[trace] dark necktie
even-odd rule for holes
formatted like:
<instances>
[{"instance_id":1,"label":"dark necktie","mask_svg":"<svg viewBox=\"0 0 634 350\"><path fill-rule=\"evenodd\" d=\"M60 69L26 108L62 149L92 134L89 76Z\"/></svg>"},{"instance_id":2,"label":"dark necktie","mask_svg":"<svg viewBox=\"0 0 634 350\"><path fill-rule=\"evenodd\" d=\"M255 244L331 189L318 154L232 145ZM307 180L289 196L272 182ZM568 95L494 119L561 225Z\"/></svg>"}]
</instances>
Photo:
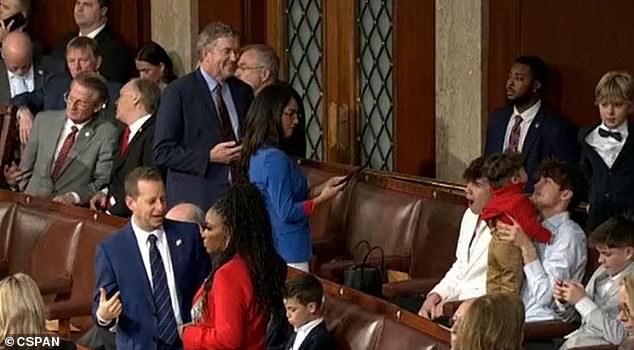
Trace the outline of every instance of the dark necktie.
<instances>
[{"instance_id":1,"label":"dark necktie","mask_svg":"<svg viewBox=\"0 0 634 350\"><path fill-rule=\"evenodd\" d=\"M78 128L76 126L72 126L71 131L66 137L58 154L57 158L55 159L53 167L51 171L51 178L53 182L56 182L58 179L62 169L75 141L76 136L78 132Z\"/></svg>"},{"instance_id":2,"label":"dark necktie","mask_svg":"<svg viewBox=\"0 0 634 350\"><path fill-rule=\"evenodd\" d=\"M520 138L521 130L521 124L523 120L521 116L517 115L513 118L515 119L515 123L511 130L510 136L509 137L509 141L507 150L514 152L518 152Z\"/></svg>"},{"instance_id":3,"label":"dark necktie","mask_svg":"<svg viewBox=\"0 0 634 350\"><path fill-rule=\"evenodd\" d=\"M120 158L123 158L127 150L129 141L130 133L131 133L130 128L126 126L122 133L120 140L120 144L119 148L120 152Z\"/></svg>"},{"instance_id":4,"label":"dark necktie","mask_svg":"<svg viewBox=\"0 0 634 350\"><path fill-rule=\"evenodd\" d=\"M622 141L622 135L620 132L616 131L613 132L611 131L600 128L599 128L598 132L601 137L607 138L611 137L620 142Z\"/></svg>"},{"instance_id":5,"label":"dark necktie","mask_svg":"<svg viewBox=\"0 0 634 350\"><path fill-rule=\"evenodd\" d=\"M288 341L285 349L283 350L292 350L293 348L294 343L297 335L297 332L294 331L291 335Z\"/></svg>"},{"instance_id":6,"label":"dark necktie","mask_svg":"<svg viewBox=\"0 0 634 350\"><path fill-rule=\"evenodd\" d=\"M232 124L230 118L226 105L222 96L222 86L219 84L217 84L213 92L213 98L218 116L222 138L223 142L232 141L236 140L233 130Z\"/></svg>"},{"instance_id":7,"label":"dark necktie","mask_svg":"<svg viewBox=\"0 0 634 350\"><path fill-rule=\"evenodd\" d=\"M157 324L158 338L167 344L173 344L178 337L176 320L173 312L170 294L163 262L159 251L156 245L157 236L151 233L148 238L150 244L150 262L152 277L154 302L156 306L158 323Z\"/></svg>"}]
</instances>

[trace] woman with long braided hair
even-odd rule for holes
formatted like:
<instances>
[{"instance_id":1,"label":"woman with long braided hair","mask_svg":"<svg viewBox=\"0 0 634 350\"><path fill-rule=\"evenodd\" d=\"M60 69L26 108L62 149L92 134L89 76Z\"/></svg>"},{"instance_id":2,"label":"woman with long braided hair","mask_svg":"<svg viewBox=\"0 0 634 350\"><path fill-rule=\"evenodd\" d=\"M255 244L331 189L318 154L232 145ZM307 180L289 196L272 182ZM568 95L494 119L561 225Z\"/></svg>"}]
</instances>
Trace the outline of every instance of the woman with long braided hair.
<instances>
[{"instance_id":1,"label":"woman with long braided hair","mask_svg":"<svg viewBox=\"0 0 634 350\"><path fill-rule=\"evenodd\" d=\"M182 328L183 349L228 349L261 350L265 349L265 333L271 309L278 306L281 300L286 273L286 265L273 246L271 226L260 192L255 186L246 183L233 185L228 191L206 214L205 221L201 226L201 234L205 248L213 257L212 271L195 296L192 309L192 324L186 325Z\"/></svg>"}]
</instances>

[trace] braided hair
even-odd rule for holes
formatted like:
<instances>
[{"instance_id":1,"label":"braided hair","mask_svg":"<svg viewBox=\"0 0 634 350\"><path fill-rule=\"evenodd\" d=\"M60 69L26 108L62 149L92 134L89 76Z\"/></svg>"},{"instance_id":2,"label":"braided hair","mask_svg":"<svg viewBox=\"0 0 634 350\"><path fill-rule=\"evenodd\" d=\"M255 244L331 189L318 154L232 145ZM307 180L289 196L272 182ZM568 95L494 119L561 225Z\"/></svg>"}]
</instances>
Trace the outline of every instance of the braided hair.
<instances>
[{"instance_id":1,"label":"braided hair","mask_svg":"<svg viewBox=\"0 0 634 350\"><path fill-rule=\"evenodd\" d=\"M255 295L256 309L260 312L274 308L281 303L286 275L286 265L284 261L277 253L273 245L272 230L268 214L261 193L252 183L239 183L231 186L227 192L210 210L214 210L219 216L227 232L228 242L226 249L215 255L212 270L204 285L202 298L204 310L206 307L207 295L211 288L215 272L231 259L235 254L239 254L247 266Z\"/></svg>"}]
</instances>

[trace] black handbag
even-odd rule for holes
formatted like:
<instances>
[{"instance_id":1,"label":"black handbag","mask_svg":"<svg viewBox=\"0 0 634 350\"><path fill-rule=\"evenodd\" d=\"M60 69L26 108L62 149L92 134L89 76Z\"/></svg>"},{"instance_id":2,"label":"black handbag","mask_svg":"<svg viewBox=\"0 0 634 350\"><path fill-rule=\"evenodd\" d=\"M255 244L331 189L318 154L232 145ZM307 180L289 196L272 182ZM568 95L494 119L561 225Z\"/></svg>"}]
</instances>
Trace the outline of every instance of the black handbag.
<instances>
[{"instance_id":1,"label":"black handbag","mask_svg":"<svg viewBox=\"0 0 634 350\"><path fill-rule=\"evenodd\" d=\"M382 285L385 281L384 268L384 253L382 248L378 246L371 247L367 241L360 241L355 248L356 251L362 244L366 246L366 252L361 263L355 263L344 270L344 284L345 286L359 290L365 293L379 297L382 295ZM380 266L369 265L367 261L372 252L379 251L380 253Z\"/></svg>"}]
</instances>

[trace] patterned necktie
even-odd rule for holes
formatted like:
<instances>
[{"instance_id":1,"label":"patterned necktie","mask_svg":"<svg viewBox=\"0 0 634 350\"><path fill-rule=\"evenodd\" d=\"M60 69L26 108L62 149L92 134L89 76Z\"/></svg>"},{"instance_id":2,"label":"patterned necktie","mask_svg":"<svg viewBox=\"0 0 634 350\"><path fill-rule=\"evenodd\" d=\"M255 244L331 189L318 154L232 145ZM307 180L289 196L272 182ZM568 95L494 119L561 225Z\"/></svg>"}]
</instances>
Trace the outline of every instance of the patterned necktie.
<instances>
[{"instance_id":1,"label":"patterned necktie","mask_svg":"<svg viewBox=\"0 0 634 350\"><path fill-rule=\"evenodd\" d=\"M218 115L220 126L221 135L224 142L231 141L235 141L236 139L226 105L222 96L222 86L219 84L217 84L213 92L213 97L216 108Z\"/></svg>"},{"instance_id":2,"label":"patterned necktie","mask_svg":"<svg viewBox=\"0 0 634 350\"><path fill-rule=\"evenodd\" d=\"M156 245L157 236L151 233L148 238L150 244L150 263L152 276L153 294L155 304L157 312L157 324L158 338L167 344L173 344L178 337L176 320L174 314L164 266L160 253Z\"/></svg>"},{"instance_id":3,"label":"patterned necktie","mask_svg":"<svg viewBox=\"0 0 634 350\"><path fill-rule=\"evenodd\" d=\"M623 141L622 140L622 135L620 132L616 131L613 132L611 131L600 128L599 128L598 132L601 137L606 138L612 137L614 139L619 142Z\"/></svg>"},{"instance_id":4,"label":"patterned necktie","mask_svg":"<svg viewBox=\"0 0 634 350\"><path fill-rule=\"evenodd\" d=\"M521 124L523 120L521 116L517 115L513 118L515 119L515 123L512 129L509 137L509 141L507 150L514 152L518 152L520 138L521 130Z\"/></svg>"},{"instance_id":5,"label":"patterned necktie","mask_svg":"<svg viewBox=\"0 0 634 350\"><path fill-rule=\"evenodd\" d=\"M131 134L130 128L126 126L122 133L120 140L119 151L120 149L120 158L123 158L127 150L129 142L130 132Z\"/></svg>"},{"instance_id":6,"label":"patterned necktie","mask_svg":"<svg viewBox=\"0 0 634 350\"><path fill-rule=\"evenodd\" d=\"M76 136L78 132L78 128L76 126L72 126L71 131L66 137L64 141L56 159L55 159L53 167L51 173L51 179L55 182L57 181L60 175L62 169L75 141Z\"/></svg>"}]
</instances>

